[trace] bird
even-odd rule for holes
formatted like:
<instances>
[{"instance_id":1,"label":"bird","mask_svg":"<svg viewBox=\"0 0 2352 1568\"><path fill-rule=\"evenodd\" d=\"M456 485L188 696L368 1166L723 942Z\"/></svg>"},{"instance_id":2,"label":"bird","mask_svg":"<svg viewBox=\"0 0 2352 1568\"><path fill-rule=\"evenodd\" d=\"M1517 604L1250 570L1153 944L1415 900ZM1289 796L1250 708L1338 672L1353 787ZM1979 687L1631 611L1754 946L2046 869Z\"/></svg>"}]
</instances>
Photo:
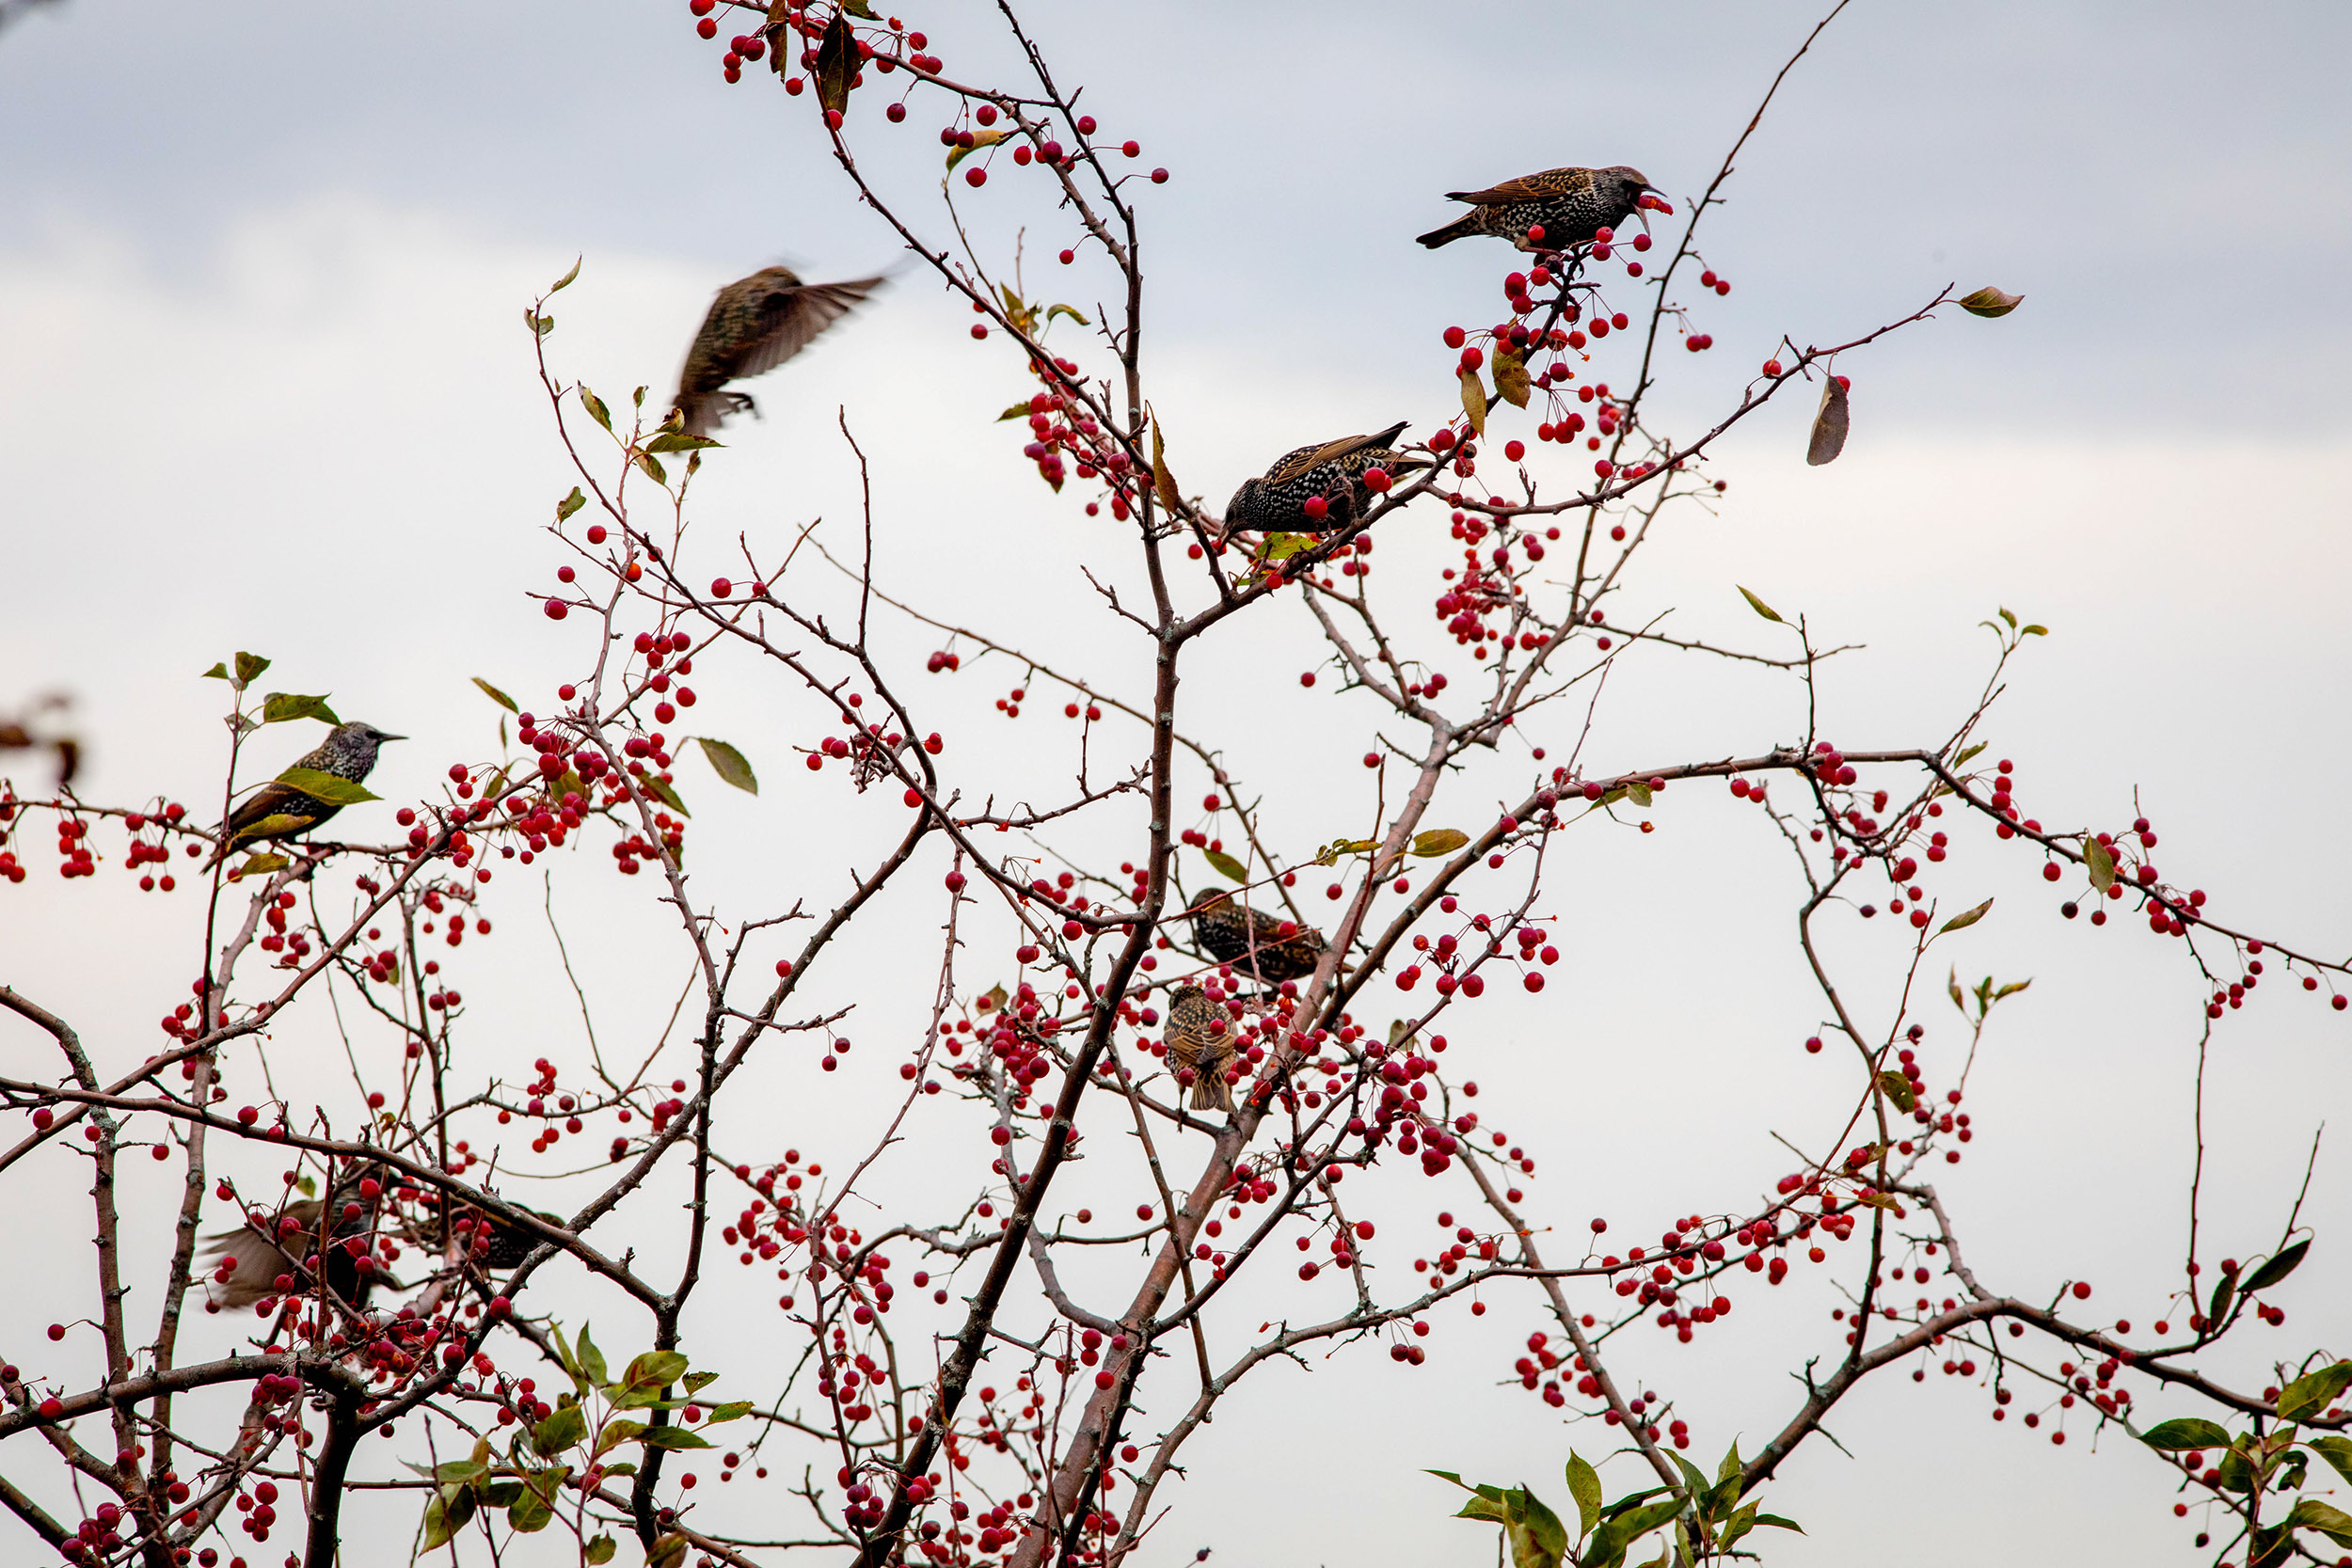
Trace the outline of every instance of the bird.
<instances>
[{"instance_id":1,"label":"bird","mask_svg":"<svg viewBox=\"0 0 2352 1568\"><path fill-rule=\"evenodd\" d=\"M1594 241L1599 228L1618 226L1640 208L1644 195L1656 189L1639 171L1624 165L1596 169L1570 166L1520 177L1484 190L1448 193L1448 198L1472 204L1472 210L1449 224L1418 237L1420 245L1434 249L1464 237L1486 235L1506 238L1520 251L1557 251ZM1531 226L1543 229L1541 241L1530 241Z\"/></svg>"},{"instance_id":2,"label":"bird","mask_svg":"<svg viewBox=\"0 0 2352 1568\"><path fill-rule=\"evenodd\" d=\"M208 871L230 854L251 843L285 838L309 832L337 815L342 804L319 798L280 778L265 784L231 812L222 827L219 846L206 866ZM296 761L293 768L326 774L355 784L363 782L375 765L380 744L407 738L358 721L336 724L321 745Z\"/></svg>"},{"instance_id":3,"label":"bird","mask_svg":"<svg viewBox=\"0 0 2352 1568\"><path fill-rule=\"evenodd\" d=\"M1232 1112L1234 1105L1225 1070L1237 1053L1221 1008L1210 1000L1200 986L1186 984L1176 989L1170 996L1164 1041L1170 1063L1194 1074L1189 1103L1192 1109Z\"/></svg>"},{"instance_id":4,"label":"bird","mask_svg":"<svg viewBox=\"0 0 2352 1568\"><path fill-rule=\"evenodd\" d=\"M473 1264L485 1270L503 1271L517 1268L541 1239L533 1232L469 1205L460 1205L450 1226L459 1241L468 1243L468 1256ZM401 1227L404 1238L437 1255L446 1251L439 1222L440 1205L432 1194L420 1195L419 1207L426 1212ZM539 1211L523 1211L562 1229L567 1223L562 1216Z\"/></svg>"},{"instance_id":5,"label":"bird","mask_svg":"<svg viewBox=\"0 0 2352 1568\"><path fill-rule=\"evenodd\" d=\"M825 284L806 284L788 268L772 265L725 286L717 293L688 352L674 405L688 435L705 437L732 413L758 411L749 394L721 390L729 381L761 375L797 354L826 327L866 298L883 279L879 277Z\"/></svg>"},{"instance_id":6,"label":"bird","mask_svg":"<svg viewBox=\"0 0 2352 1568\"><path fill-rule=\"evenodd\" d=\"M1273 531L1326 532L1358 522L1373 502L1373 492L1365 483L1366 472L1378 467L1393 477L1431 466L1428 459L1398 452L1390 446L1406 427L1405 420L1379 431L1301 447L1283 455L1261 477L1245 480L1229 503L1223 523L1228 533L1242 529ZM1310 498L1324 498L1328 509L1322 519L1310 518L1303 510Z\"/></svg>"},{"instance_id":7,"label":"bird","mask_svg":"<svg viewBox=\"0 0 2352 1568\"><path fill-rule=\"evenodd\" d=\"M1196 943L1220 961L1270 986L1312 975L1328 948L1321 931L1236 902L1229 891L1212 891L1187 910Z\"/></svg>"},{"instance_id":8,"label":"bird","mask_svg":"<svg viewBox=\"0 0 2352 1568\"><path fill-rule=\"evenodd\" d=\"M320 1277L338 1299L354 1307L361 1305L375 1274L373 1261L363 1270L358 1259L371 1252L363 1240L373 1229L389 1172L381 1165L353 1169L325 1198L298 1199L285 1204L275 1220L256 1211L241 1227L209 1236L207 1260L215 1264L207 1291L215 1307L234 1310L250 1307L268 1296L302 1292ZM319 1250L321 1229L332 1210L323 1255ZM301 1260L287 1248L297 1243ZM224 1278L219 1271L233 1259Z\"/></svg>"}]
</instances>

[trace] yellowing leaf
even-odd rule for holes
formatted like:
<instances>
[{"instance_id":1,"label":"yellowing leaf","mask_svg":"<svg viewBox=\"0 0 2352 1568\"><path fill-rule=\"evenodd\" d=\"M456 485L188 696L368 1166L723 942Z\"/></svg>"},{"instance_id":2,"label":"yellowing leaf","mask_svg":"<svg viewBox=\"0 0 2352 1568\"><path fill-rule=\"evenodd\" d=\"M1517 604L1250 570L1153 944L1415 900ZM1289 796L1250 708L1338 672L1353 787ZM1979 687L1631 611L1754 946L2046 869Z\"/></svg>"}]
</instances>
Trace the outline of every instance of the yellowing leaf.
<instances>
[{"instance_id":1,"label":"yellowing leaf","mask_svg":"<svg viewBox=\"0 0 2352 1568\"><path fill-rule=\"evenodd\" d=\"M519 712L517 705L511 697L490 683L479 676L470 677L473 683L499 705L510 712Z\"/></svg>"},{"instance_id":2,"label":"yellowing leaf","mask_svg":"<svg viewBox=\"0 0 2352 1568\"><path fill-rule=\"evenodd\" d=\"M999 144L1008 138L1009 132L1001 127L973 130L974 145L968 149L960 144L947 151L946 166L951 172L961 160L974 151Z\"/></svg>"},{"instance_id":3,"label":"yellowing leaf","mask_svg":"<svg viewBox=\"0 0 2352 1568\"><path fill-rule=\"evenodd\" d=\"M2010 294L1994 287L1987 286L1972 293L1958 301L1963 309L1980 317L1998 318L2011 312L2022 301L2023 295Z\"/></svg>"},{"instance_id":4,"label":"yellowing leaf","mask_svg":"<svg viewBox=\"0 0 2352 1568\"><path fill-rule=\"evenodd\" d=\"M752 767L738 749L726 742L709 737L697 736L697 741L709 764L723 781L737 788L755 795L758 794L758 784Z\"/></svg>"},{"instance_id":5,"label":"yellowing leaf","mask_svg":"<svg viewBox=\"0 0 2352 1568\"><path fill-rule=\"evenodd\" d=\"M579 486L575 485L566 497L560 500L556 512L556 520L560 524L580 510L585 505L585 498Z\"/></svg>"},{"instance_id":6,"label":"yellowing leaf","mask_svg":"<svg viewBox=\"0 0 2352 1568\"><path fill-rule=\"evenodd\" d=\"M1484 437L1488 405L1483 386L1476 372L1465 370L1460 374L1462 406L1474 432L1480 436Z\"/></svg>"},{"instance_id":7,"label":"yellowing leaf","mask_svg":"<svg viewBox=\"0 0 2352 1568\"><path fill-rule=\"evenodd\" d=\"M583 256L577 259L570 270L552 285L548 292L551 294L564 289L573 282L579 276L584 260Z\"/></svg>"},{"instance_id":8,"label":"yellowing leaf","mask_svg":"<svg viewBox=\"0 0 2352 1568\"><path fill-rule=\"evenodd\" d=\"M1967 927L1980 921L1993 906L1994 899L1989 898L1980 904L1951 918L1940 927L1938 934L1945 934Z\"/></svg>"},{"instance_id":9,"label":"yellowing leaf","mask_svg":"<svg viewBox=\"0 0 2352 1568\"><path fill-rule=\"evenodd\" d=\"M235 685L241 689L247 686L270 666L271 659L241 651L235 655Z\"/></svg>"},{"instance_id":10,"label":"yellowing leaf","mask_svg":"<svg viewBox=\"0 0 2352 1568\"><path fill-rule=\"evenodd\" d=\"M1154 416L1152 426L1152 450L1154 490L1162 505L1173 515L1182 512L1181 498L1177 485L1165 461L1163 428Z\"/></svg>"},{"instance_id":11,"label":"yellowing leaf","mask_svg":"<svg viewBox=\"0 0 2352 1568\"><path fill-rule=\"evenodd\" d=\"M1826 377L1821 401L1810 434L1806 460L1808 466L1822 466L1834 461L1841 452L1847 437L1850 422L1847 389L1838 376L1832 374Z\"/></svg>"},{"instance_id":12,"label":"yellowing leaf","mask_svg":"<svg viewBox=\"0 0 2352 1568\"><path fill-rule=\"evenodd\" d=\"M380 799L358 784L331 773L296 766L288 768L278 776L278 782L286 784L306 796L329 804L342 806L375 800Z\"/></svg>"},{"instance_id":13,"label":"yellowing leaf","mask_svg":"<svg viewBox=\"0 0 2352 1568\"><path fill-rule=\"evenodd\" d=\"M2095 890L2103 895L2115 882L2117 876L2117 863L2111 850L2093 836L2086 836L2084 844L2084 858L2090 879Z\"/></svg>"},{"instance_id":14,"label":"yellowing leaf","mask_svg":"<svg viewBox=\"0 0 2352 1568\"><path fill-rule=\"evenodd\" d=\"M1278 562L1311 547L1319 542L1313 536L1300 533L1279 532L1266 536L1258 554L1258 560L1263 562Z\"/></svg>"},{"instance_id":15,"label":"yellowing leaf","mask_svg":"<svg viewBox=\"0 0 2352 1568\"><path fill-rule=\"evenodd\" d=\"M836 8L820 42L816 64L816 88L821 107L836 112L844 112L859 63L854 35L846 12Z\"/></svg>"},{"instance_id":16,"label":"yellowing leaf","mask_svg":"<svg viewBox=\"0 0 2352 1568\"><path fill-rule=\"evenodd\" d=\"M1532 391L1532 384L1523 356L1511 353L1500 353L1495 358L1493 370L1497 394L1516 406L1523 408L1529 404Z\"/></svg>"},{"instance_id":17,"label":"yellowing leaf","mask_svg":"<svg viewBox=\"0 0 2352 1568\"><path fill-rule=\"evenodd\" d=\"M583 383L578 388L579 399L583 408L601 427L610 432L612 428L611 417L605 403Z\"/></svg>"},{"instance_id":18,"label":"yellowing leaf","mask_svg":"<svg viewBox=\"0 0 2352 1568\"><path fill-rule=\"evenodd\" d=\"M649 452L641 450L635 452L634 460L637 466L657 483L666 485L666 473L662 465Z\"/></svg>"},{"instance_id":19,"label":"yellowing leaf","mask_svg":"<svg viewBox=\"0 0 2352 1568\"><path fill-rule=\"evenodd\" d=\"M1451 854L1467 846L1470 841L1466 833L1454 829L1435 829L1417 833L1411 842L1410 854L1422 858L1433 858Z\"/></svg>"},{"instance_id":20,"label":"yellowing leaf","mask_svg":"<svg viewBox=\"0 0 2352 1568\"><path fill-rule=\"evenodd\" d=\"M1740 585L1739 591L1757 614L1771 622L1785 624L1783 617L1753 593Z\"/></svg>"},{"instance_id":21,"label":"yellowing leaf","mask_svg":"<svg viewBox=\"0 0 2352 1568\"><path fill-rule=\"evenodd\" d=\"M1065 315L1075 321L1080 326L1086 326L1090 325L1088 317L1076 309L1066 304L1057 303L1049 307L1045 314L1045 319L1049 323L1057 316Z\"/></svg>"},{"instance_id":22,"label":"yellowing leaf","mask_svg":"<svg viewBox=\"0 0 2352 1568\"><path fill-rule=\"evenodd\" d=\"M236 869L239 877L259 875L282 869L292 863L286 855L275 853L254 855Z\"/></svg>"},{"instance_id":23,"label":"yellowing leaf","mask_svg":"<svg viewBox=\"0 0 2352 1568\"><path fill-rule=\"evenodd\" d=\"M272 693L265 696L261 721L265 724L308 718L314 719L335 725L341 722L326 703L325 694L311 695Z\"/></svg>"},{"instance_id":24,"label":"yellowing leaf","mask_svg":"<svg viewBox=\"0 0 2352 1568\"><path fill-rule=\"evenodd\" d=\"M644 450L648 452L662 453L685 451L689 451L718 447L723 444L710 438L679 431L660 434L645 444Z\"/></svg>"},{"instance_id":25,"label":"yellowing leaf","mask_svg":"<svg viewBox=\"0 0 2352 1568\"><path fill-rule=\"evenodd\" d=\"M1906 1115L1915 1107L1915 1093L1909 1079L1899 1071L1884 1070L1877 1074L1876 1083L1879 1089Z\"/></svg>"}]
</instances>

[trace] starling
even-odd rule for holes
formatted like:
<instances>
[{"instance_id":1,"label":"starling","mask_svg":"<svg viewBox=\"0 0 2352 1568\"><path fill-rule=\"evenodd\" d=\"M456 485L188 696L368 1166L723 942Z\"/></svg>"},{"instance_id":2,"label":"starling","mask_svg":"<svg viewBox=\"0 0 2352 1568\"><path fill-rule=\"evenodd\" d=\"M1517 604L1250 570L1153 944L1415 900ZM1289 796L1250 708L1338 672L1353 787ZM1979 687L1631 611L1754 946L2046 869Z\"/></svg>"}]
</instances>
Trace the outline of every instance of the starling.
<instances>
[{"instance_id":1,"label":"starling","mask_svg":"<svg viewBox=\"0 0 2352 1568\"><path fill-rule=\"evenodd\" d=\"M340 812L342 804L320 800L283 781L270 781L232 811L222 828L220 845L207 865L208 870L231 853L252 843L294 836L318 827ZM338 723L321 746L300 758L293 767L328 774L356 784L364 781L375 764L381 743L406 738L362 722Z\"/></svg>"},{"instance_id":2,"label":"starling","mask_svg":"<svg viewBox=\"0 0 2352 1568\"><path fill-rule=\"evenodd\" d=\"M1194 1109L1232 1112L1234 1104L1225 1072L1237 1053L1222 1009L1199 986L1184 985L1171 994L1164 1040L1170 1064L1194 1073L1189 1105Z\"/></svg>"},{"instance_id":3,"label":"starling","mask_svg":"<svg viewBox=\"0 0 2352 1568\"><path fill-rule=\"evenodd\" d=\"M1295 449L1276 462L1262 478L1247 479L1232 498L1225 515L1225 531L1324 532L1351 525L1369 510L1374 497L1363 478L1375 466L1395 476L1431 466L1426 458L1399 453L1389 447L1406 427L1404 420L1384 430ZM1322 520L1309 518L1302 510L1310 498L1323 497L1329 507Z\"/></svg>"},{"instance_id":4,"label":"starling","mask_svg":"<svg viewBox=\"0 0 2352 1568\"><path fill-rule=\"evenodd\" d=\"M788 359L882 282L880 277L808 286L787 267L769 267L723 288L715 297L688 353L675 402L688 434L706 436L732 413L757 411L749 394L721 390L729 381L759 375Z\"/></svg>"},{"instance_id":5,"label":"starling","mask_svg":"<svg viewBox=\"0 0 2352 1568\"><path fill-rule=\"evenodd\" d=\"M1639 171L1623 165L1598 169L1572 166L1556 168L1508 181L1486 190L1447 193L1450 199L1472 204L1472 210L1448 225L1418 237L1420 245L1435 249L1464 236L1487 235L1506 238L1519 250L1557 251L1594 241L1598 228L1619 226L1639 208L1643 195L1655 189ZM1542 241L1531 244L1527 234L1532 225L1544 230Z\"/></svg>"},{"instance_id":6,"label":"starling","mask_svg":"<svg viewBox=\"0 0 2352 1568\"><path fill-rule=\"evenodd\" d=\"M370 1250L361 1239L371 1233L388 1173L379 1165L352 1170L324 1199L301 1199L286 1204L275 1223L258 1216L240 1228L210 1236L209 1260L234 1259L235 1266L226 1280L210 1280L207 1290L217 1306L233 1310L248 1307L267 1296L304 1291L320 1275L336 1298L355 1307L362 1304L374 1272L358 1267L358 1259ZM323 1259L314 1254L321 1227L331 1206L335 1212ZM301 1262L284 1248L296 1244L303 1255ZM349 1248L355 1240L360 1243L358 1253Z\"/></svg>"},{"instance_id":7,"label":"starling","mask_svg":"<svg viewBox=\"0 0 2352 1568\"><path fill-rule=\"evenodd\" d=\"M470 1206L461 1206L452 1224L459 1240L469 1243L469 1255L473 1264L486 1271L503 1271L517 1268L539 1241L538 1235ZM405 1237L419 1246L441 1255L446 1249L440 1227L438 1201L428 1194L420 1200L428 1212L403 1227ZM567 1224L563 1217L537 1211L525 1211L561 1228Z\"/></svg>"},{"instance_id":8,"label":"starling","mask_svg":"<svg viewBox=\"0 0 2352 1568\"><path fill-rule=\"evenodd\" d=\"M1270 986L1312 975L1328 948L1322 932L1237 903L1229 891L1211 892L1188 911L1197 944L1220 961Z\"/></svg>"}]
</instances>

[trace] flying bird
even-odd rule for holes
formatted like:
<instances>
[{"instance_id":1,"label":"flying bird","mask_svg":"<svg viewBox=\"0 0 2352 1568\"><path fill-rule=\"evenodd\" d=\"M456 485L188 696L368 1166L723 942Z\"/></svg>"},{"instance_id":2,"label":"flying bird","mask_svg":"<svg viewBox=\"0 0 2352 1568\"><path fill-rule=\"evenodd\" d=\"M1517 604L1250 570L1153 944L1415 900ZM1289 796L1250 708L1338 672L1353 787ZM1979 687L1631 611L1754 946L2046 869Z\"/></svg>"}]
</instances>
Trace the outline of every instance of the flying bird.
<instances>
[{"instance_id":1,"label":"flying bird","mask_svg":"<svg viewBox=\"0 0 2352 1568\"><path fill-rule=\"evenodd\" d=\"M1189 1105L1196 1110L1232 1111L1234 1106L1225 1069L1236 1055L1236 1044L1228 1031L1228 1021L1222 1008L1209 1000L1200 986L1184 985L1171 993L1164 1041L1170 1063L1194 1074Z\"/></svg>"},{"instance_id":2,"label":"flying bird","mask_svg":"<svg viewBox=\"0 0 2352 1568\"><path fill-rule=\"evenodd\" d=\"M1417 238L1423 246L1435 249L1460 238L1484 235L1505 238L1522 251L1557 251L1594 241L1599 228L1619 226L1641 207L1644 195L1655 189L1639 171L1624 165L1597 169L1567 166L1511 180L1485 190L1448 193L1448 198L1471 204L1472 210L1447 225ZM1529 231L1533 226L1544 230L1540 241L1530 242Z\"/></svg>"},{"instance_id":3,"label":"flying bird","mask_svg":"<svg viewBox=\"0 0 2352 1568\"><path fill-rule=\"evenodd\" d=\"M1405 430L1406 421L1399 421L1384 430L1298 448L1278 460L1263 477L1246 480L1232 496L1225 515L1226 532L1243 529L1271 531L1324 532L1346 527L1359 520L1371 507L1374 493L1365 483L1365 474L1377 467L1393 477L1431 466L1429 459L1400 453L1390 447ZM1328 509L1322 519L1310 518L1303 510L1309 499L1324 498Z\"/></svg>"},{"instance_id":4,"label":"flying bird","mask_svg":"<svg viewBox=\"0 0 2352 1568\"><path fill-rule=\"evenodd\" d=\"M758 411L749 394L721 390L728 382L762 374L797 354L829 325L866 298L883 279L879 277L827 284L806 284L788 268L774 265L723 287L716 295L688 352L674 404L689 435L707 436L732 413Z\"/></svg>"},{"instance_id":5,"label":"flying bird","mask_svg":"<svg viewBox=\"0 0 2352 1568\"><path fill-rule=\"evenodd\" d=\"M1211 891L1187 911L1197 944L1220 961L1270 986L1312 975L1328 948L1321 931L1236 902L1229 891Z\"/></svg>"},{"instance_id":6,"label":"flying bird","mask_svg":"<svg viewBox=\"0 0 2352 1568\"><path fill-rule=\"evenodd\" d=\"M233 810L222 827L220 844L205 868L209 870L226 857L250 844L299 835L323 824L342 809L340 803L320 799L281 779L265 784ZM362 783L375 766L380 744L405 738L360 721L337 724L320 746L297 760L294 768L326 774L355 784Z\"/></svg>"},{"instance_id":7,"label":"flying bird","mask_svg":"<svg viewBox=\"0 0 2352 1568\"><path fill-rule=\"evenodd\" d=\"M389 1172L383 1166L354 1169L324 1197L286 1203L274 1220L256 1210L243 1227L209 1236L207 1259L216 1270L233 1259L226 1279L215 1273L204 1282L215 1306L233 1310L253 1307L264 1297L303 1292L321 1277L336 1298L353 1307L361 1306L374 1275L373 1252L364 1240L373 1229Z\"/></svg>"}]
</instances>

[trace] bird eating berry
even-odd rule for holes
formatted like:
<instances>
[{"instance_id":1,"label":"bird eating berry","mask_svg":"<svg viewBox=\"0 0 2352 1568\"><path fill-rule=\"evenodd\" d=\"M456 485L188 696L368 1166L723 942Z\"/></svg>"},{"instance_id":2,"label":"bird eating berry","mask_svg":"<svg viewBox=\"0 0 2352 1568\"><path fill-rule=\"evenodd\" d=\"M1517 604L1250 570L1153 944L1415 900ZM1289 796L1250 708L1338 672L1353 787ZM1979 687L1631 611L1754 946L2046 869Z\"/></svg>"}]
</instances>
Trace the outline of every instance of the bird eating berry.
<instances>
[{"instance_id":1,"label":"bird eating berry","mask_svg":"<svg viewBox=\"0 0 2352 1568\"><path fill-rule=\"evenodd\" d=\"M1558 251L1595 241L1600 229L1615 227L1645 206L1644 197L1655 189L1639 171L1624 165L1597 169L1579 166L1559 167L1511 180L1483 190L1447 193L1449 199L1470 203L1473 209L1449 224L1418 237L1423 246L1435 249L1460 238L1485 235L1505 238L1522 251ZM1541 241L1530 240L1530 229L1541 229Z\"/></svg>"},{"instance_id":2,"label":"bird eating berry","mask_svg":"<svg viewBox=\"0 0 2352 1568\"><path fill-rule=\"evenodd\" d=\"M1368 480L1375 468L1390 479L1431 466L1428 458L1401 453L1390 448L1406 427L1404 420L1382 431L1297 448L1278 460L1262 477L1245 480L1229 502L1224 520L1227 533L1238 531L1324 532L1353 526L1368 511L1382 482ZM1323 502L1319 516L1309 504Z\"/></svg>"}]
</instances>

